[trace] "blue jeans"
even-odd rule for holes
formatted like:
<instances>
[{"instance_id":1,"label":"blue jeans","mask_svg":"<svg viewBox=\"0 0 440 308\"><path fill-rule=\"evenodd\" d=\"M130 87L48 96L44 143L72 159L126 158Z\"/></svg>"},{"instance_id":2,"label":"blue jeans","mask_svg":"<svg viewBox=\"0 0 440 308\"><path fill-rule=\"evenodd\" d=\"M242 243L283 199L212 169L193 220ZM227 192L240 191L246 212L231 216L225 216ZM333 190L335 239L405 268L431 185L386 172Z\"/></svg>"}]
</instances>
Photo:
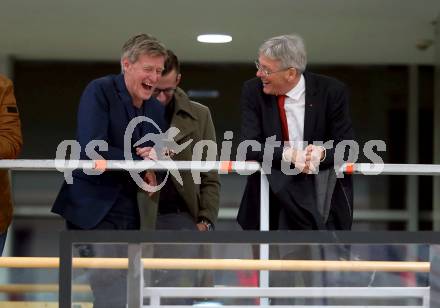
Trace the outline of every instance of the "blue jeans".
<instances>
[{"instance_id":1,"label":"blue jeans","mask_svg":"<svg viewBox=\"0 0 440 308\"><path fill-rule=\"evenodd\" d=\"M3 251L6 240L7 234L7 229L6 231L0 234L0 256L2 256Z\"/></svg>"}]
</instances>

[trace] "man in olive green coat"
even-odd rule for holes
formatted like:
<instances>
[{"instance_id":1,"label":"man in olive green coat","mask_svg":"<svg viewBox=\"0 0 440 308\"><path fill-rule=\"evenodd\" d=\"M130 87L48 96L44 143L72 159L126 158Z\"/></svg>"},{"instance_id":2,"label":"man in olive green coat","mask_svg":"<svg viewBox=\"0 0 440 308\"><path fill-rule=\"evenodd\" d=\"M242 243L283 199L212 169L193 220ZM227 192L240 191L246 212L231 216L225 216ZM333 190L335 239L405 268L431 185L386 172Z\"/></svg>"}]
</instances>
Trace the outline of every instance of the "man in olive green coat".
<instances>
[{"instance_id":1,"label":"man in olive green coat","mask_svg":"<svg viewBox=\"0 0 440 308\"><path fill-rule=\"evenodd\" d=\"M12 84L10 80L4 76L0 75L0 159L15 159L18 155L22 146L22 138L20 121ZM12 219L12 204L9 179L8 170L0 170L0 257L2 254L8 227Z\"/></svg>"},{"instance_id":2,"label":"man in olive green coat","mask_svg":"<svg viewBox=\"0 0 440 308\"><path fill-rule=\"evenodd\" d=\"M158 201L156 229L191 230L208 231L213 229L217 218L219 205L219 192L220 184L217 171L205 172L200 173L201 180L200 184L195 184L191 172L187 171L179 171L183 181L183 186L170 174L167 181L159 192ZM181 78L179 62L173 52L169 51L162 76L153 94L166 108L167 123L172 127L178 128L180 132L174 139L178 144L182 144L192 139L191 143L180 152L171 155L173 160L192 161L194 146L199 140L207 140L216 142L215 130L209 109L205 106L190 100L183 90L177 87ZM139 151L137 154L145 158L151 154L146 151Z\"/></svg>"},{"instance_id":3,"label":"man in olive green coat","mask_svg":"<svg viewBox=\"0 0 440 308\"><path fill-rule=\"evenodd\" d=\"M200 173L200 185L195 183L190 171L179 171L182 179L183 186L170 174L167 181L158 194L154 194L152 198L148 197L143 210L149 212L150 215L141 212L141 223L145 228L145 221L151 217L153 205L157 204L157 218L155 222L155 230L190 230L209 231L214 229L219 209L219 195L220 183L217 171L204 172ZM165 63L162 76L153 94L166 108L166 120L170 127L175 127L180 130L174 140L177 144L182 145L192 139L191 143L178 153L170 155L173 160L188 161L193 160L194 147L196 143L202 140L216 142L215 130L209 109L205 106L190 100L183 90L177 87L181 78L179 62L173 52L168 51L168 58ZM195 271L160 271L153 273L153 285L163 287L183 287L206 286L212 284L212 277ZM203 258L209 254L208 248L201 245L184 245L180 246L172 245L161 245L153 249L155 257ZM163 303L170 305L175 304L192 304L192 299L167 299ZM140 150L136 153L145 158L151 157L151 150ZM198 158L200 153L195 153Z\"/></svg>"}]
</instances>

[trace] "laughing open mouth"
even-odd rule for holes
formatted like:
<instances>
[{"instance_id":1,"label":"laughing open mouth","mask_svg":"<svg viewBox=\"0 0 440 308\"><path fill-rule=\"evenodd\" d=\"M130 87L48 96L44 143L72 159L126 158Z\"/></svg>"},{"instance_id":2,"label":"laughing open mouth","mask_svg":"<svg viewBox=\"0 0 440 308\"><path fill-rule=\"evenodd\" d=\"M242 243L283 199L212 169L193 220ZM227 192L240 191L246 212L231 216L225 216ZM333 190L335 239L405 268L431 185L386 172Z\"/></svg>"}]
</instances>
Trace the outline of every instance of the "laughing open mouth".
<instances>
[{"instance_id":1,"label":"laughing open mouth","mask_svg":"<svg viewBox=\"0 0 440 308\"><path fill-rule=\"evenodd\" d=\"M153 87L152 86L151 84L144 82L143 81L142 86L143 88L148 91L151 91Z\"/></svg>"}]
</instances>

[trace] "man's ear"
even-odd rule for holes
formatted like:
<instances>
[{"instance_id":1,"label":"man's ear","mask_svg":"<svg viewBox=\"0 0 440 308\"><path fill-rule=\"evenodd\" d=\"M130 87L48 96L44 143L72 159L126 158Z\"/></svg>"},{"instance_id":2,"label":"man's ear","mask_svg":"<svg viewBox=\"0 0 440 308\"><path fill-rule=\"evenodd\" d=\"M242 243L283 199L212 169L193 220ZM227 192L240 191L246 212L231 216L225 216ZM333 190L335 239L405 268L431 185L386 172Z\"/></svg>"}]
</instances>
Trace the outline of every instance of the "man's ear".
<instances>
[{"instance_id":1,"label":"man's ear","mask_svg":"<svg viewBox=\"0 0 440 308\"><path fill-rule=\"evenodd\" d=\"M123 69L124 73L126 71L130 64L129 60L127 59L129 58L123 58L121 61L121 62Z\"/></svg>"},{"instance_id":2,"label":"man's ear","mask_svg":"<svg viewBox=\"0 0 440 308\"><path fill-rule=\"evenodd\" d=\"M292 68L288 69L288 80L290 81L294 81L298 76L298 71L295 69Z\"/></svg>"},{"instance_id":3,"label":"man's ear","mask_svg":"<svg viewBox=\"0 0 440 308\"><path fill-rule=\"evenodd\" d=\"M178 86L181 80L181 74L179 73L176 78L176 86Z\"/></svg>"}]
</instances>

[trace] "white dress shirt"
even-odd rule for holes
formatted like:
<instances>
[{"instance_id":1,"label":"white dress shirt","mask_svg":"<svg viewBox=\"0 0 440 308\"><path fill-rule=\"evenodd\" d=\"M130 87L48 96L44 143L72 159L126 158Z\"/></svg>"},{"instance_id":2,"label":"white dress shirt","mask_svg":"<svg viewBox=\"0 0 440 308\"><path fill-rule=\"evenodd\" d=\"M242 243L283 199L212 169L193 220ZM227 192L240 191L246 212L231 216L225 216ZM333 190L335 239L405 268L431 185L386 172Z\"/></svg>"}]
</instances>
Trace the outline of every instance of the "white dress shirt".
<instances>
[{"instance_id":1,"label":"white dress shirt","mask_svg":"<svg viewBox=\"0 0 440 308\"><path fill-rule=\"evenodd\" d=\"M294 148L303 150L306 145L303 145L304 137L304 128L305 106L305 80L303 75L301 75L300 79L296 86L286 93L285 104L284 108L285 108L286 115L288 128L290 146Z\"/></svg>"},{"instance_id":2,"label":"white dress shirt","mask_svg":"<svg viewBox=\"0 0 440 308\"><path fill-rule=\"evenodd\" d=\"M285 109L289 134L289 147L285 148L282 155L283 160L289 162L291 161L292 153L292 149L299 150L304 150L307 146L306 142L304 142L304 129L305 107L305 80L303 75L301 75L300 79L296 86L286 93L285 104ZM323 154L320 159L320 161L324 160L326 156L326 151L324 147L321 146Z\"/></svg>"}]
</instances>

